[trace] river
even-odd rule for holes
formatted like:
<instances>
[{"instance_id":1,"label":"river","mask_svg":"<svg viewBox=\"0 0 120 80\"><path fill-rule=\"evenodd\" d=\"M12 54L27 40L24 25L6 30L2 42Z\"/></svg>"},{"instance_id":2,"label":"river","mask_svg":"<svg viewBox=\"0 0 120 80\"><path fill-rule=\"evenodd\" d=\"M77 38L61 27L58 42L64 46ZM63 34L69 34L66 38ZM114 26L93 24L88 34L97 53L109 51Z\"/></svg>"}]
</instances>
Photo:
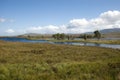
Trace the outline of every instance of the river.
<instances>
[{"instance_id":1,"label":"river","mask_svg":"<svg viewBox=\"0 0 120 80\"><path fill-rule=\"evenodd\" d=\"M0 38L0 40L8 41L13 42L24 42L37 43L43 43L56 44L60 44L73 45L87 46L91 46L104 47L109 48L120 49L120 45L118 44L103 44L95 43L81 42L53 42L45 40L30 40L23 38L9 37L3 37L5 38Z\"/></svg>"}]
</instances>

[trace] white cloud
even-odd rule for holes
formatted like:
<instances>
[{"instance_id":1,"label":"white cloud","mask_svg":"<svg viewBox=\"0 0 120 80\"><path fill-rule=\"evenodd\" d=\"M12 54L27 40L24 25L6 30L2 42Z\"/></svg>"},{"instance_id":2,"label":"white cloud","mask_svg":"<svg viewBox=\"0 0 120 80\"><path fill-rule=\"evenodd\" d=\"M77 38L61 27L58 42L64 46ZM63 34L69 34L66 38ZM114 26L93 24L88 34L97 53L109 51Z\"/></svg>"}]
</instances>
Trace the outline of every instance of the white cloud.
<instances>
[{"instance_id":1,"label":"white cloud","mask_svg":"<svg viewBox=\"0 0 120 80\"><path fill-rule=\"evenodd\" d=\"M52 25L46 26L44 26L32 27L26 30L26 32L30 32L31 34L31 32L38 33L48 34L57 33L82 33L97 30L95 29L102 30L100 29L115 28L120 28L120 11L106 11L108 12L101 13L97 18L93 18L88 20L84 18L82 19L76 19L70 20L70 21L67 25L57 26Z\"/></svg>"},{"instance_id":2,"label":"white cloud","mask_svg":"<svg viewBox=\"0 0 120 80\"><path fill-rule=\"evenodd\" d=\"M30 27L30 28L26 30L26 32L31 33L38 33L46 34L50 33L48 34L57 33L64 33L66 29L66 26L62 25L63 26L58 26L51 25L42 27L41 26L35 27Z\"/></svg>"},{"instance_id":3,"label":"white cloud","mask_svg":"<svg viewBox=\"0 0 120 80\"><path fill-rule=\"evenodd\" d=\"M96 27L98 27L98 29L102 29L111 28L120 28L120 11L108 11L106 12L105 12L101 14L100 15L98 18L94 19L91 20L91 24ZM94 25L95 22L96 25Z\"/></svg>"},{"instance_id":4,"label":"white cloud","mask_svg":"<svg viewBox=\"0 0 120 80\"><path fill-rule=\"evenodd\" d=\"M101 13L100 16L96 17L98 18L93 18L89 20L85 19L86 18L82 19L74 19L70 21L70 26L69 24L68 28L72 28L76 29L74 28L81 30L83 32L92 31L98 29L98 30L110 28L120 28L120 11L106 11L108 12Z\"/></svg>"},{"instance_id":5,"label":"white cloud","mask_svg":"<svg viewBox=\"0 0 120 80\"><path fill-rule=\"evenodd\" d=\"M119 20L120 20L120 11L107 11L109 12L105 12L100 15L100 19L101 17L102 19L107 21L111 23L113 23Z\"/></svg>"},{"instance_id":6,"label":"white cloud","mask_svg":"<svg viewBox=\"0 0 120 80\"><path fill-rule=\"evenodd\" d=\"M90 19L89 20L84 18L80 19L73 19L68 22L68 24L58 25L59 26L54 25L42 26L35 26L22 30L18 30L14 31L13 29L9 29L5 31L5 32L9 34L10 33L18 34L31 33L36 33L47 34L62 33L81 33L93 31L98 29L98 30L110 28L120 28L120 11L109 11L101 13L98 17ZM6 20L0 20L0 22L4 22Z\"/></svg>"},{"instance_id":7,"label":"white cloud","mask_svg":"<svg viewBox=\"0 0 120 80\"><path fill-rule=\"evenodd\" d=\"M9 29L4 32L8 33L12 33L16 32L12 29Z\"/></svg>"},{"instance_id":8,"label":"white cloud","mask_svg":"<svg viewBox=\"0 0 120 80\"><path fill-rule=\"evenodd\" d=\"M90 23L84 18L82 19L74 19L70 21L70 26L73 27L81 27L86 26Z\"/></svg>"},{"instance_id":9,"label":"white cloud","mask_svg":"<svg viewBox=\"0 0 120 80\"><path fill-rule=\"evenodd\" d=\"M1 18L0 17L0 22L5 22L6 20L7 19Z\"/></svg>"}]
</instances>

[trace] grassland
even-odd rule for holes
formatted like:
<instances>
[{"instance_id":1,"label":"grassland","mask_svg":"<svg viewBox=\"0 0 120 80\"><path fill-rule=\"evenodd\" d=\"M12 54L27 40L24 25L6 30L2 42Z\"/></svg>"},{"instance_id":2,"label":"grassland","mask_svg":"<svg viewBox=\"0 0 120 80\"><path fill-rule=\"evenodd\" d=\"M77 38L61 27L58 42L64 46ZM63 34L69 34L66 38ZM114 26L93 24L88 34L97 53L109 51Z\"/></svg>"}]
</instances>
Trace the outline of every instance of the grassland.
<instances>
[{"instance_id":1,"label":"grassland","mask_svg":"<svg viewBox=\"0 0 120 80\"><path fill-rule=\"evenodd\" d=\"M82 46L62 45L45 44L39 43L28 43L12 42L8 42L0 41L0 80L120 80L120 50L118 49L103 48L97 47L89 47Z\"/></svg>"}]
</instances>

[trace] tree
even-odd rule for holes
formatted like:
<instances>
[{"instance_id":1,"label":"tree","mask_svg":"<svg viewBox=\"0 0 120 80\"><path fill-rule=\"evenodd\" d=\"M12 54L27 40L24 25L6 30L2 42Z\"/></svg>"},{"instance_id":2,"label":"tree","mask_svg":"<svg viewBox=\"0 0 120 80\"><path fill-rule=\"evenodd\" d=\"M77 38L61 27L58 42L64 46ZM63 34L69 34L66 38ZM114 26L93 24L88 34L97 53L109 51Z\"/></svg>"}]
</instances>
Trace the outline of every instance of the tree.
<instances>
[{"instance_id":1,"label":"tree","mask_svg":"<svg viewBox=\"0 0 120 80\"><path fill-rule=\"evenodd\" d=\"M29 36L28 34L28 38L31 38L30 34Z\"/></svg>"},{"instance_id":2,"label":"tree","mask_svg":"<svg viewBox=\"0 0 120 80\"><path fill-rule=\"evenodd\" d=\"M61 40L65 39L65 34L63 33L61 34L60 35L60 39L63 39Z\"/></svg>"},{"instance_id":3,"label":"tree","mask_svg":"<svg viewBox=\"0 0 120 80\"><path fill-rule=\"evenodd\" d=\"M83 38L85 39L83 40L87 40L87 34L84 34Z\"/></svg>"},{"instance_id":4,"label":"tree","mask_svg":"<svg viewBox=\"0 0 120 80\"><path fill-rule=\"evenodd\" d=\"M65 36L67 37L66 38L69 40L73 40L74 38L74 36L69 34Z\"/></svg>"},{"instance_id":5,"label":"tree","mask_svg":"<svg viewBox=\"0 0 120 80\"><path fill-rule=\"evenodd\" d=\"M94 37L98 39L98 41L101 37L101 33L97 30L95 31L94 32Z\"/></svg>"},{"instance_id":6,"label":"tree","mask_svg":"<svg viewBox=\"0 0 120 80\"><path fill-rule=\"evenodd\" d=\"M60 38L60 34L58 32L57 34L53 34L53 38L59 40Z\"/></svg>"},{"instance_id":7,"label":"tree","mask_svg":"<svg viewBox=\"0 0 120 80\"><path fill-rule=\"evenodd\" d=\"M65 39L65 34L63 32L62 34L58 33L56 34L55 35L54 33L53 38L58 40L63 39L61 40Z\"/></svg>"},{"instance_id":8,"label":"tree","mask_svg":"<svg viewBox=\"0 0 120 80\"><path fill-rule=\"evenodd\" d=\"M70 39L70 35L68 35L66 36L69 41Z\"/></svg>"},{"instance_id":9,"label":"tree","mask_svg":"<svg viewBox=\"0 0 120 80\"><path fill-rule=\"evenodd\" d=\"M54 39L58 39L57 36L58 38L57 34L53 34L52 36Z\"/></svg>"},{"instance_id":10,"label":"tree","mask_svg":"<svg viewBox=\"0 0 120 80\"><path fill-rule=\"evenodd\" d=\"M60 34L58 32L56 35L56 39L59 40L60 40Z\"/></svg>"}]
</instances>

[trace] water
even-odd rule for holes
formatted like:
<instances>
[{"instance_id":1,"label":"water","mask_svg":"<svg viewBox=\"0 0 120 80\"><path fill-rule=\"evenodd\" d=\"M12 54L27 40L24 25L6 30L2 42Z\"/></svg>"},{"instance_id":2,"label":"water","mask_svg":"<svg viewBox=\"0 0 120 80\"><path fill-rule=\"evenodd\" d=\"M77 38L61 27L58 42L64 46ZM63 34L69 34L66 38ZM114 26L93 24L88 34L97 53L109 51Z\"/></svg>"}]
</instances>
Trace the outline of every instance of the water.
<instances>
[{"instance_id":1,"label":"water","mask_svg":"<svg viewBox=\"0 0 120 80\"><path fill-rule=\"evenodd\" d=\"M116 44L104 44L94 43L82 42L53 42L53 44L61 44L74 45L87 46L91 46L104 47L109 48L120 49L120 45Z\"/></svg>"},{"instance_id":2,"label":"water","mask_svg":"<svg viewBox=\"0 0 120 80\"><path fill-rule=\"evenodd\" d=\"M104 47L109 48L120 49L120 45L116 44L101 44L95 43L81 42L52 42L45 40L30 40L23 38L9 37L3 37L5 38L0 38L0 40L8 41L15 42L24 42L37 43L45 43L56 44L60 44L73 45L87 46L91 46Z\"/></svg>"},{"instance_id":3,"label":"water","mask_svg":"<svg viewBox=\"0 0 120 80\"><path fill-rule=\"evenodd\" d=\"M36 42L45 43L49 41L45 40L30 40L25 38L21 38L11 37L3 37L5 38L0 38L0 40L8 41L13 42L25 42L38 43Z\"/></svg>"}]
</instances>

